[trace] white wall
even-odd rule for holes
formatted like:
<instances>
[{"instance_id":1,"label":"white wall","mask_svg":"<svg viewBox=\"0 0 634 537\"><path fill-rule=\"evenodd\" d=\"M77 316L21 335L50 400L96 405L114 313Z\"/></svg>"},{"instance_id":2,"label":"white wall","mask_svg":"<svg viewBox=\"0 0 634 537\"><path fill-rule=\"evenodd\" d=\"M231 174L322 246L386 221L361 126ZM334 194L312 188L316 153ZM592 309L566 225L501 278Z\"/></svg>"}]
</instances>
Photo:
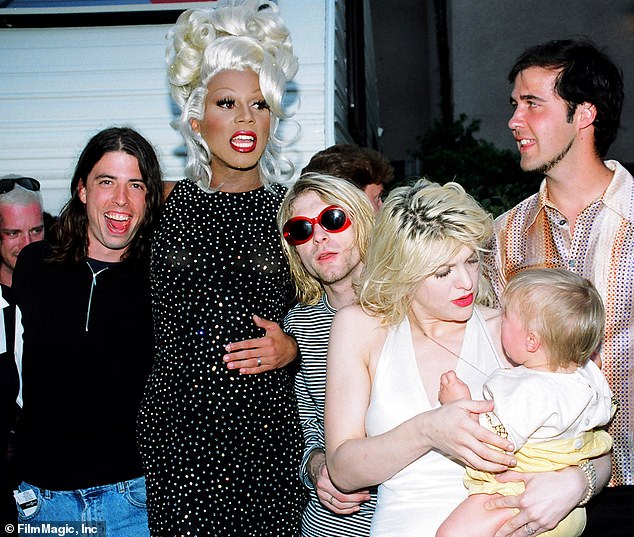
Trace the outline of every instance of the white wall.
<instances>
[{"instance_id":1,"label":"white wall","mask_svg":"<svg viewBox=\"0 0 634 537\"><path fill-rule=\"evenodd\" d=\"M0 174L19 173L36 177L42 181L45 209L55 215L69 196L68 187L77 156L89 138L101 129L115 125L126 125L137 129L157 147L166 179L177 179L183 176L184 148L180 135L169 126L175 110L169 96L165 74L165 34L170 25L143 25L85 28L0 29ZM318 2L311 0L279 0L280 11L290 30L301 67L291 90L298 92L301 103L295 119L301 127L300 136L287 153L298 169L302 167L314 152L333 142L331 135L327 135L324 121L328 116L324 89L328 75L324 64L326 31L325 27L326 9L332 9L333 0Z\"/></svg>"},{"instance_id":2,"label":"white wall","mask_svg":"<svg viewBox=\"0 0 634 537\"><path fill-rule=\"evenodd\" d=\"M482 120L479 136L492 141L499 147L515 150L515 143L506 124L513 113L508 99L512 88L506 77L516 58L525 48L548 40L587 36L608 53L623 70L625 87L625 101L621 119L622 128L607 156L627 162L634 162L634 2L630 0L612 0L605 2L594 0L533 0L527 10L527 4L505 0L488 0L484 2L473 2L469 0L454 0L450 3L451 13L451 44L455 110L457 116L461 112Z\"/></svg>"}]
</instances>

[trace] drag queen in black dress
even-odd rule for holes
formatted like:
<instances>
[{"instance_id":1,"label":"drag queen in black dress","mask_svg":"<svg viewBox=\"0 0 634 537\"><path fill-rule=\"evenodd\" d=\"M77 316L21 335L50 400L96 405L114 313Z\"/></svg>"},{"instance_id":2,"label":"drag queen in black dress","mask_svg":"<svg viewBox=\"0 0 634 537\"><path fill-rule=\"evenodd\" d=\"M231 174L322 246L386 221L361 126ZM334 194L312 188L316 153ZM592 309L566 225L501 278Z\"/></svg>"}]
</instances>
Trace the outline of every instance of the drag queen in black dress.
<instances>
[{"instance_id":1,"label":"drag queen in black dress","mask_svg":"<svg viewBox=\"0 0 634 537\"><path fill-rule=\"evenodd\" d=\"M297 68L288 33L274 5L260 0L248 0L210 10L191 10L183 13L170 33L169 76L173 97L182 110L179 124L188 148L187 177L175 185L167 197L152 246L151 277L156 345L155 361L139 416L139 437L147 479L150 528L153 536L297 536L305 497L298 476L302 446L291 374L284 367L297 353L293 342L277 326L289 306L290 280L274 219L284 194L278 139L274 136L286 82L294 76Z\"/></svg>"}]
</instances>

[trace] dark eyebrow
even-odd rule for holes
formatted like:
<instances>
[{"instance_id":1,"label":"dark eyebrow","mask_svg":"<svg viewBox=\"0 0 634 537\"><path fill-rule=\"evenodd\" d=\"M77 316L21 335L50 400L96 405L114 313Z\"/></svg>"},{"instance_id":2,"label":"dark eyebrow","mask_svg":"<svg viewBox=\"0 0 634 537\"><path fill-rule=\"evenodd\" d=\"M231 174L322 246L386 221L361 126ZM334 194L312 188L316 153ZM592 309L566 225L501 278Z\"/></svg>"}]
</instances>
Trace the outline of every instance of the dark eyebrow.
<instances>
[{"instance_id":1,"label":"dark eyebrow","mask_svg":"<svg viewBox=\"0 0 634 537\"><path fill-rule=\"evenodd\" d=\"M545 99L542 98L532 94L524 94L526 95L521 95L520 94L519 99L523 101L530 100L545 102Z\"/></svg>"}]
</instances>

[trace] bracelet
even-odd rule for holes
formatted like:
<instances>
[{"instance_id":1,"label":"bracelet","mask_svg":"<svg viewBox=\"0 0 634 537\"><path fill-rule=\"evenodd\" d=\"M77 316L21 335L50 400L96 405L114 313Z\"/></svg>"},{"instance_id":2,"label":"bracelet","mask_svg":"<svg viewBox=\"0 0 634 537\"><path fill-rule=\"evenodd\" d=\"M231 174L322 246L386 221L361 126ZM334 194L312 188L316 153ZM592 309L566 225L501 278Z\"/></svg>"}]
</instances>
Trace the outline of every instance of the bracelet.
<instances>
[{"instance_id":1,"label":"bracelet","mask_svg":"<svg viewBox=\"0 0 634 537\"><path fill-rule=\"evenodd\" d=\"M588 490L585 496L578 505L578 507L582 507L586 505L594 495L596 491L596 485L597 479L595 466L591 460L585 460L578 465L583 472L588 482Z\"/></svg>"}]
</instances>

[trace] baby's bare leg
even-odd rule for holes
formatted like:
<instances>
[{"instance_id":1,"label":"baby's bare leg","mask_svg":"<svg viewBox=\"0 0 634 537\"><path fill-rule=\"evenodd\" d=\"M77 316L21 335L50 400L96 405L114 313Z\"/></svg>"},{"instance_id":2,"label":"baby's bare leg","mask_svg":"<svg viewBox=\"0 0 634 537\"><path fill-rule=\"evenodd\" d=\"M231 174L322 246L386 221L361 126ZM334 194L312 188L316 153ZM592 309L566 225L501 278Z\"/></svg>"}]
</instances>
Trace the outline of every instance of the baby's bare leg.
<instances>
[{"instance_id":1,"label":"baby's bare leg","mask_svg":"<svg viewBox=\"0 0 634 537\"><path fill-rule=\"evenodd\" d=\"M499 494L490 495L486 494L472 494L460 504L456 508L442 524L436 533L436 537L492 537L499 528L515 514L513 510L504 508L491 510L487 510L483 505L493 497L500 496Z\"/></svg>"},{"instance_id":2,"label":"baby's bare leg","mask_svg":"<svg viewBox=\"0 0 634 537\"><path fill-rule=\"evenodd\" d=\"M456 376L455 371L451 370L441 375L438 399L441 404L445 404L462 399L471 399L471 394L468 386Z\"/></svg>"}]
</instances>

